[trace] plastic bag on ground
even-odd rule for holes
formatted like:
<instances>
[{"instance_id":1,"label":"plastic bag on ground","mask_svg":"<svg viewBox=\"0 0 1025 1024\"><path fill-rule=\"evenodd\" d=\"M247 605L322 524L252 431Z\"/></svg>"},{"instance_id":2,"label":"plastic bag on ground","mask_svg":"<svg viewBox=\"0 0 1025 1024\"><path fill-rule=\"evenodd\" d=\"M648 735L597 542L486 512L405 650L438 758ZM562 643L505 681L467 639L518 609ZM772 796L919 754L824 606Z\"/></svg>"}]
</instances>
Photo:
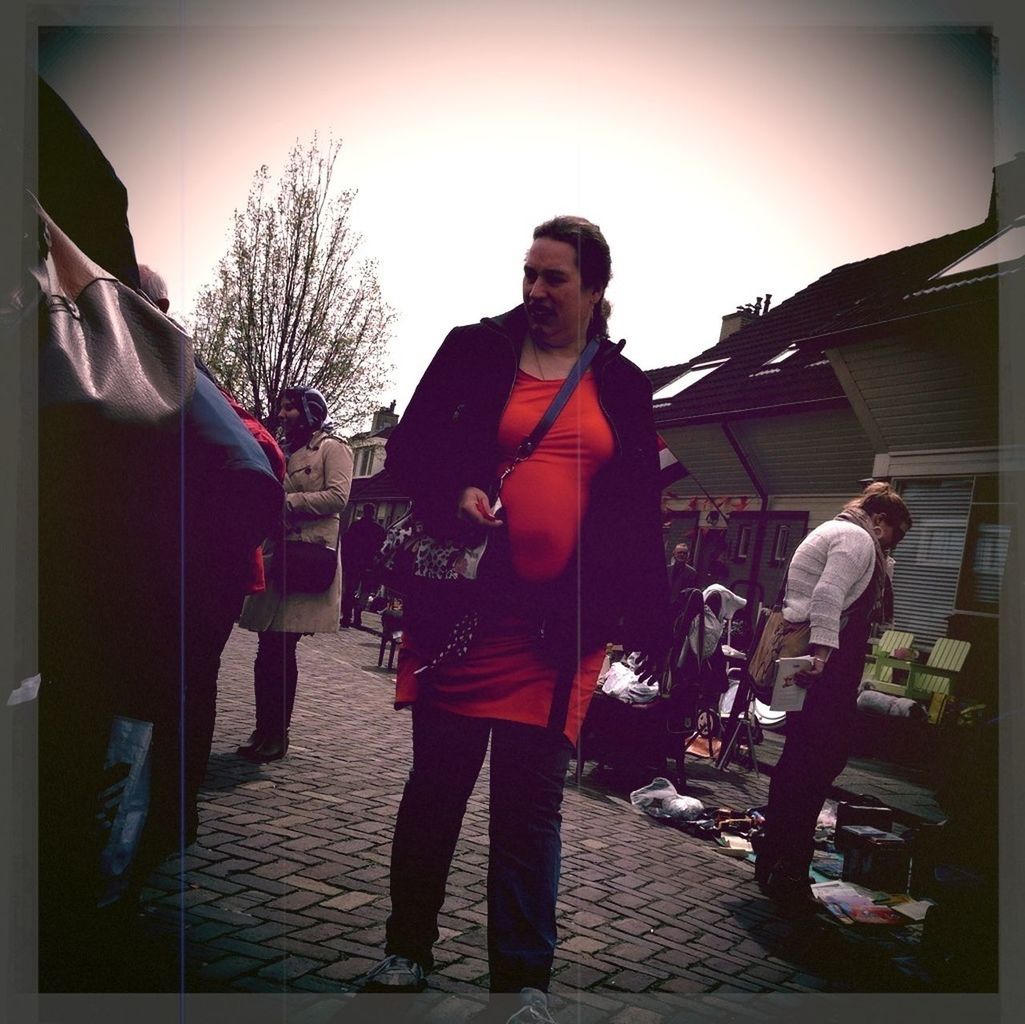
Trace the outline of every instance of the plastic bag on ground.
<instances>
[{"instance_id":1,"label":"plastic bag on ground","mask_svg":"<svg viewBox=\"0 0 1025 1024\"><path fill-rule=\"evenodd\" d=\"M694 820L705 816L705 810L700 800L680 794L669 780L663 777L658 777L646 786L634 791L630 795L631 803L639 813L645 813L656 818L666 818L686 820Z\"/></svg>"}]
</instances>

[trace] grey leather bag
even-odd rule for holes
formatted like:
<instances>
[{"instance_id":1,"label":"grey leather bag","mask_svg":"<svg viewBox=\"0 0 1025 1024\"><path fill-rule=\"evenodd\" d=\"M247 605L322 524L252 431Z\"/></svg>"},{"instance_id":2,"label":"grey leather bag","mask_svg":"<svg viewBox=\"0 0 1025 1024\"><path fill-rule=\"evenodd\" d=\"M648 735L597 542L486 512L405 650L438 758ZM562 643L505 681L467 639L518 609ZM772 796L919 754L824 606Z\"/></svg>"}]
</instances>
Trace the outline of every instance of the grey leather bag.
<instances>
[{"instance_id":1,"label":"grey leather bag","mask_svg":"<svg viewBox=\"0 0 1025 1024\"><path fill-rule=\"evenodd\" d=\"M85 255L32 198L49 252L32 273L44 296L48 311L46 335L40 339L39 368L39 409L56 405L87 405L114 422L173 427L194 393L196 372L191 339L144 296L117 280Z\"/></svg>"}]
</instances>

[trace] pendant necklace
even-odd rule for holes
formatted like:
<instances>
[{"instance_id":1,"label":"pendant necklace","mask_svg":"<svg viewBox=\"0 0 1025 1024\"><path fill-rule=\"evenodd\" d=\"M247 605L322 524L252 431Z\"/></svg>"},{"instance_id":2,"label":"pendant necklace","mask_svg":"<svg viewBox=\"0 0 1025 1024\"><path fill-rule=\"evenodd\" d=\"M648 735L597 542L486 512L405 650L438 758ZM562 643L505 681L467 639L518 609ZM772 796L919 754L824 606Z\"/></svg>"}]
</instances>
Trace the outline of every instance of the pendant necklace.
<instances>
[{"instance_id":1,"label":"pendant necklace","mask_svg":"<svg viewBox=\"0 0 1025 1024\"><path fill-rule=\"evenodd\" d=\"M547 379L544 374L540 361L539 352L533 338L530 338L531 345L538 371L539 376L542 381L546 381Z\"/></svg>"}]
</instances>

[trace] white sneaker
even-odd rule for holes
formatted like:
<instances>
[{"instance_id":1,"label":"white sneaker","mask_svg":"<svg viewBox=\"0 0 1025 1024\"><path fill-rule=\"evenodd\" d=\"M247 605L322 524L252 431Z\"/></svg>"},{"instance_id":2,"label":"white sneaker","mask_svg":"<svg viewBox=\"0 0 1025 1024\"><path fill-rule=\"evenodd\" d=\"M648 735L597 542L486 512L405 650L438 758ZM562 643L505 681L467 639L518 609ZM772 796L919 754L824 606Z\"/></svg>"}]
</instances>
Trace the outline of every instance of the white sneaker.
<instances>
[{"instance_id":1,"label":"white sneaker","mask_svg":"<svg viewBox=\"0 0 1025 1024\"><path fill-rule=\"evenodd\" d=\"M427 984L424 970L420 964L406 957L395 955L389 955L367 972L360 987L361 992L374 993L410 993L423 991Z\"/></svg>"},{"instance_id":2,"label":"white sneaker","mask_svg":"<svg viewBox=\"0 0 1025 1024\"><path fill-rule=\"evenodd\" d=\"M520 997L523 1005L507 1019L506 1024L557 1024L549 1012L547 994L537 989L526 988L521 990Z\"/></svg>"}]
</instances>

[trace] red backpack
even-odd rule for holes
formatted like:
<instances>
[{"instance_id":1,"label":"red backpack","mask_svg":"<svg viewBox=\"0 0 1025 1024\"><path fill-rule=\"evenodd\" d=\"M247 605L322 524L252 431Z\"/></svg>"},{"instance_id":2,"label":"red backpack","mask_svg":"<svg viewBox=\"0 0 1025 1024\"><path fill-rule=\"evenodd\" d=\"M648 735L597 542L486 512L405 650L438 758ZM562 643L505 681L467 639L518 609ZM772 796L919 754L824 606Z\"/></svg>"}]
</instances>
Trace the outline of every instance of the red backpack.
<instances>
[{"instance_id":1,"label":"red backpack","mask_svg":"<svg viewBox=\"0 0 1025 1024\"><path fill-rule=\"evenodd\" d=\"M271 432L225 388L215 381L218 387L232 408L261 447L272 469L279 481L284 481L287 461L281 449ZM254 550L246 587L246 594L260 593L266 589L266 581L262 549L258 547Z\"/></svg>"}]
</instances>

